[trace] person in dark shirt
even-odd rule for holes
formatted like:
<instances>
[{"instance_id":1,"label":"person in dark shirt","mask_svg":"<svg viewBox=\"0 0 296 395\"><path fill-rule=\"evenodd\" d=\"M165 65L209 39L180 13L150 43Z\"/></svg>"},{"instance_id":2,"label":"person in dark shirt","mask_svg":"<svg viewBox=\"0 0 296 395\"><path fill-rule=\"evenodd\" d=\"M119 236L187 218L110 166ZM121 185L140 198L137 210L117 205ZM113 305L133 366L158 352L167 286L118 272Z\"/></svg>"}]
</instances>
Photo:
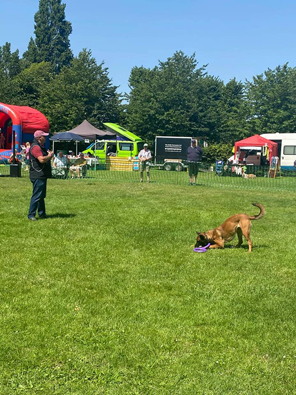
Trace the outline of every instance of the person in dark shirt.
<instances>
[{"instance_id":1,"label":"person in dark shirt","mask_svg":"<svg viewBox=\"0 0 296 395\"><path fill-rule=\"evenodd\" d=\"M202 154L203 153L202 149L198 146L197 142L194 138L191 142L191 146L187 148L187 158L189 173L189 185L196 185L196 180L198 172L198 164L201 160Z\"/></svg>"},{"instance_id":2,"label":"person in dark shirt","mask_svg":"<svg viewBox=\"0 0 296 395\"><path fill-rule=\"evenodd\" d=\"M30 203L28 218L29 220L36 221L35 215L37 210L40 219L46 218L45 203L46 191L47 183L47 179L51 177L51 160L54 155L52 151L47 151L44 145L46 141L46 137L50 134L38 129L34 134L34 140L30 148L29 154L30 170L30 179L33 185L33 191Z\"/></svg>"}]
</instances>

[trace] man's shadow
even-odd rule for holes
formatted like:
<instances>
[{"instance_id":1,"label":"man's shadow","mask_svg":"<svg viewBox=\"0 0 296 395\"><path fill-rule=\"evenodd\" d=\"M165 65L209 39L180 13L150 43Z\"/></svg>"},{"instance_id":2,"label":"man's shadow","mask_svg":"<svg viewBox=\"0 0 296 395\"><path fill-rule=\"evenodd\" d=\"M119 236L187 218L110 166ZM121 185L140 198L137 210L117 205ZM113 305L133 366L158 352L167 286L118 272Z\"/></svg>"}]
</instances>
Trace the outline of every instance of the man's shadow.
<instances>
[{"instance_id":1,"label":"man's shadow","mask_svg":"<svg viewBox=\"0 0 296 395\"><path fill-rule=\"evenodd\" d=\"M76 216L76 214L70 213L69 214L63 213L56 213L47 215L46 216L48 219L53 218L71 218Z\"/></svg>"}]
</instances>

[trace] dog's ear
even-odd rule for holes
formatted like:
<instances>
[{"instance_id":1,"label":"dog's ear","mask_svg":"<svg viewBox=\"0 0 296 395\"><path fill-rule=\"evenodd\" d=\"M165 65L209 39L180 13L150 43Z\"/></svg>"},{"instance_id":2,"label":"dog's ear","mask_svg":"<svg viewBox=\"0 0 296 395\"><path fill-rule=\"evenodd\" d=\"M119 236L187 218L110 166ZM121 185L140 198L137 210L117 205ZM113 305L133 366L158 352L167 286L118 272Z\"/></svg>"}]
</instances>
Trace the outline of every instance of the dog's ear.
<instances>
[{"instance_id":1,"label":"dog's ear","mask_svg":"<svg viewBox=\"0 0 296 395\"><path fill-rule=\"evenodd\" d=\"M200 240L205 240L206 238L204 234L200 233L199 234Z\"/></svg>"}]
</instances>

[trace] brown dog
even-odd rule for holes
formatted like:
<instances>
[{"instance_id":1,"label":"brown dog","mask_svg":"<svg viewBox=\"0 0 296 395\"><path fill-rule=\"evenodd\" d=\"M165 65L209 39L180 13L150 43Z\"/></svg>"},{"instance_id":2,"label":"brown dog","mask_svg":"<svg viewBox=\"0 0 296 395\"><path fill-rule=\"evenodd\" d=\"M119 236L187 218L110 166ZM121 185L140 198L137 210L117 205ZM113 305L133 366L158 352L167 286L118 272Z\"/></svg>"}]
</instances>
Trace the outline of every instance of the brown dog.
<instances>
[{"instance_id":1,"label":"brown dog","mask_svg":"<svg viewBox=\"0 0 296 395\"><path fill-rule=\"evenodd\" d=\"M242 213L233 215L225 221L218 227L202 233L197 232L197 239L195 247L203 247L210 243L210 248L224 248L224 243L229 242L234 238L236 233L238 236L238 242L237 247L240 247L243 242L242 234L248 242L249 248L249 252L253 251L252 250L252 242L250 238L251 220L255 220L259 219L263 217L265 213L265 209L261 204L252 202L253 206L257 206L260 210L259 214L255 216L250 216Z\"/></svg>"}]
</instances>

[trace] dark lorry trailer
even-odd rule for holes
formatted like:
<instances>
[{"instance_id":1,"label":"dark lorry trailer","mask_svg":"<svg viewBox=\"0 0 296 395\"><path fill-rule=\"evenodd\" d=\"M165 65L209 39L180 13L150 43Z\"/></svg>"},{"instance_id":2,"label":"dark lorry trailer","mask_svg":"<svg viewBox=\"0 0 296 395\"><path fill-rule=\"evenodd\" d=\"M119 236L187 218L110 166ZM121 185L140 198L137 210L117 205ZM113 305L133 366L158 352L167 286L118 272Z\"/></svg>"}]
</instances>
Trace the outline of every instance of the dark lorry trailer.
<instances>
[{"instance_id":1,"label":"dark lorry trailer","mask_svg":"<svg viewBox=\"0 0 296 395\"><path fill-rule=\"evenodd\" d=\"M172 170L181 171L187 168L186 162L187 158L187 149L191 144L192 137L185 137L163 136L156 136L155 141L155 154L154 165L162 168L168 171Z\"/></svg>"}]
</instances>

